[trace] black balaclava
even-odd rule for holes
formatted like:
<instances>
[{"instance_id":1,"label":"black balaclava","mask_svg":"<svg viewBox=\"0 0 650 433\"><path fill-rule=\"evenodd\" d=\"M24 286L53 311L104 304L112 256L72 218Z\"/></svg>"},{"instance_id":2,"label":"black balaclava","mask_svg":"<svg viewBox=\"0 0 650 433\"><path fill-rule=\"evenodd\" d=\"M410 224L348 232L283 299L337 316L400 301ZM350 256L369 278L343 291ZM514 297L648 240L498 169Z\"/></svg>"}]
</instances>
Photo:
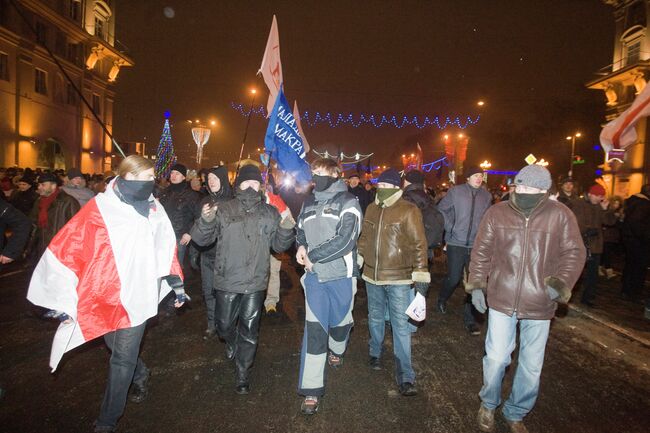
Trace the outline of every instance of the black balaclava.
<instances>
[{"instance_id":1,"label":"black balaclava","mask_svg":"<svg viewBox=\"0 0 650 433\"><path fill-rule=\"evenodd\" d=\"M148 217L150 206L149 199L154 189L156 183L152 180L126 180L118 175L115 184L117 187L118 197L124 202L132 206L140 214L145 217Z\"/></svg>"},{"instance_id":2,"label":"black balaclava","mask_svg":"<svg viewBox=\"0 0 650 433\"><path fill-rule=\"evenodd\" d=\"M313 174L312 177L314 184L314 190L320 192L327 190L332 185L339 180L338 177L333 177L325 175L325 176Z\"/></svg>"}]
</instances>

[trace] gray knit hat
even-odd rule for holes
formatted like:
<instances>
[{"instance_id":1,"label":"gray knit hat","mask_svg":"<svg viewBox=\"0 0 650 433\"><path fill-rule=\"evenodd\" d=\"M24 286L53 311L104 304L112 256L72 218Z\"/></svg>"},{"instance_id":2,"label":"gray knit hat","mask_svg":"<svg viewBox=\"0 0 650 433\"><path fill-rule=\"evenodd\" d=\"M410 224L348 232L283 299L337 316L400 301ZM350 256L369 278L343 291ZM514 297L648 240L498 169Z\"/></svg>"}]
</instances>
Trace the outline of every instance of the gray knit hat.
<instances>
[{"instance_id":1,"label":"gray knit hat","mask_svg":"<svg viewBox=\"0 0 650 433\"><path fill-rule=\"evenodd\" d=\"M515 185L522 185L537 188L541 190L546 190L550 189L552 182L550 172L543 166L537 164L533 164L522 168L516 176L514 181Z\"/></svg>"}]
</instances>

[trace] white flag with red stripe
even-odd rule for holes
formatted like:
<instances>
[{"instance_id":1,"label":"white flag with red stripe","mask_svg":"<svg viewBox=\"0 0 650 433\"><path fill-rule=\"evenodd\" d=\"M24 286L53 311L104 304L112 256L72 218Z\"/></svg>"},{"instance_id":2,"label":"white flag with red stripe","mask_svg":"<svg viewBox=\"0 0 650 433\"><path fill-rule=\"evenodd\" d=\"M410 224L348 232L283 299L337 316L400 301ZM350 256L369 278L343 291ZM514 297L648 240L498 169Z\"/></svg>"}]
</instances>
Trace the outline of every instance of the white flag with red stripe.
<instances>
[{"instance_id":1,"label":"white flag with red stripe","mask_svg":"<svg viewBox=\"0 0 650 433\"><path fill-rule=\"evenodd\" d=\"M267 104L267 116L270 116L274 106L276 98L283 81L282 68L280 56L279 37L278 27L276 17L274 14L270 32L260 68L257 74L261 73L270 93Z\"/></svg>"},{"instance_id":2,"label":"white flag with red stripe","mask_svg":"<svg viewBox=\"0 0 650 433\"><path fill-rule=\"evenodd\" d=\"M27 299L36 305L66 313L73 321L60 325L54 338L49 365L55 370L64 353L84 343L114 330L137 326L157 314L159 301L167 295L171 289L166 282L159 284L159 278L169 275L178 275L183 278L176 252L176 240L171 223L164 209L157 200L153 200L149 218L143 217L131 206L121 201L113 191L114 180L107 188L106 192L98 195L84 206L55 236L36 267L29 285Z\"/></svg>"},{"instance_id":3,"label":"white flag with red stripe","mask_svg":"<svg viewBox=\"0 0 650 433\"><path fill-rule=\"evenodd\" d=\"M623 149L637 142L637 135L635 127L640 118L650 116L650 86L646 85L642 92L637 96L631 106L618 117L606 125L603 129L600 135L600 139L601 145L606 152L616 149Z\"/></svg>"}]
</instances>

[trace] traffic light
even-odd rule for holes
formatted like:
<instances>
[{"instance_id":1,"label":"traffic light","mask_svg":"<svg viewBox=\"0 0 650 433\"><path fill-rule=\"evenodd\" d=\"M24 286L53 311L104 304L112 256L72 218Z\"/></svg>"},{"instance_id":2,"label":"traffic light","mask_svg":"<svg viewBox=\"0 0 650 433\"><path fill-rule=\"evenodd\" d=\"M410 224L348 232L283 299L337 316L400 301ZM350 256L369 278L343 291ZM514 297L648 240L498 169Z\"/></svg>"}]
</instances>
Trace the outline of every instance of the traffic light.
<instances>
[{"instance_id":1,"label":"traffic light","mask_svg":"<svg viewBox=\"0 0 650 433\"><path fill-rule=\"evenodd\" d=\"M585 162L585 160L579 155L574 155L572 163L573 165L577 165L584 164Z\"/></svg>"}]
</instances>

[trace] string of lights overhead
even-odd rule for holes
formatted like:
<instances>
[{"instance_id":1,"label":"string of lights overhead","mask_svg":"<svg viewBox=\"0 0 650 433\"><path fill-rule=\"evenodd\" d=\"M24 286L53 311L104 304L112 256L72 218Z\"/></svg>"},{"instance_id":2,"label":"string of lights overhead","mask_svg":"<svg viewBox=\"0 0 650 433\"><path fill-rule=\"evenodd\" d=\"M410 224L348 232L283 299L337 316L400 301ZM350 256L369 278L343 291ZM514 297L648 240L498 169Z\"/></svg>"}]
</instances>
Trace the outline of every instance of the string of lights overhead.
<instances>
[{"instance_id":1,"label":"string of lights overhead","mask_svg":"<svg viewBox=\"0 0 650 433\"><path fill-rule=\"evenodd\" d=\"M445 116L443 121L441 116L428 117L430 116L405 115L400 118L398 115L376 114L333 113L329 112L323 114L319 112L311 115L309 111L304 111L301 116L301 122L311 127L318 126L322 124L334 128L347 125L357 128L368 125L376 128L380 128L385 126L394 127L399 129L411 126L421 129L429 127L436 127L441 130L451 127L463 129L478 123L480 119L480 114L473 118L472 116L457 116L453 118L449 116ZM265 107L261 105L255 108L249 109L240 103L231 102L231 107L243 116L248 116L249 113L266 118L267 114Z\"/></svg>"},{"instance_id":2,"label":"string of lights overhead","mask_svg":"<svg viewBox=\"0 0 650 433\"><path fill-rule=\"evenodd\" d=\"M355 164L371 157L374 153L367 154L363 154L357 153L353 155L347 155L342 152L338 156L335 154L330 154L327 150L323 152L319 152L313 149L312 150L315 154L322 158L337 158L343 164Z\"/></svg>"}]
</instances>

